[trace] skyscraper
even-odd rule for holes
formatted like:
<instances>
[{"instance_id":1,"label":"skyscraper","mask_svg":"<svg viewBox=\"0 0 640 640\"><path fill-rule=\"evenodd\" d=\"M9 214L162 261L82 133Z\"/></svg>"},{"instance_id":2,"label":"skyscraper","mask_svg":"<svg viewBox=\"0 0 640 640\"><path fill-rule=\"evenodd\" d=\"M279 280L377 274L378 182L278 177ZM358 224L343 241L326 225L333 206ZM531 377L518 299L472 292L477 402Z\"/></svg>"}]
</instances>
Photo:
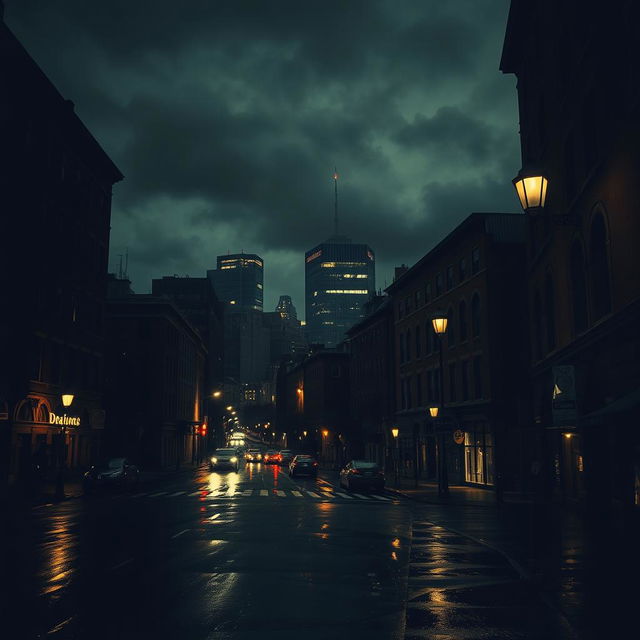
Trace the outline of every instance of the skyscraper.
<instances>
[{"instance_id":1,"label":"skyscraper","mask_svg":"<svg viewBox=\"0 0 640 640\"><path fill-rule=\"evenodd\" d=\"M231 254L217 257L217 269L207 271L207 276L210 280L218 297L223 303L233 305L236 311L254 310L263 311L263 259L257 255L240 253L242 254Z\"/></svg>"},{"instance_id":2,"label":"skyscraper","mask_svg":"<svg viewBox=\"0 0 640 640\"><path fill-rule=\"evenodd\" d=\"M305 253L305 284L306 330L308 343L324 344L327 348L334 347L344 339L345 331L365 316L362 307L375 292L375 255L367 244L356 244L346 237L336 235Z\"/></svg>"}]
</instances>

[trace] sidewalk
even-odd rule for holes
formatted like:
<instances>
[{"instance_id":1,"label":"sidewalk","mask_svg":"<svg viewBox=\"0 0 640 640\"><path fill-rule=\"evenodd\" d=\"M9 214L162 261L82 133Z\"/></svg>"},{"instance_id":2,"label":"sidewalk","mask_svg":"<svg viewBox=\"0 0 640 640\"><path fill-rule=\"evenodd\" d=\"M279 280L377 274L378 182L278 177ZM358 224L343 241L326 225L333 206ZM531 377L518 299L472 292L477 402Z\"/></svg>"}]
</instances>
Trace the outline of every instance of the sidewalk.
<instances>
[{"instance_id":1,"label":"sidewalk","mask_svg":"<svg viewBox=\"0 0 640 640\"><path fill-rule=\"evenodd\" d=\"M83 493L83 486L82 481L84 473L80 471L68 471L65 476L64 487L64 498L61 500L57 494L55 478L49 478L38 486L18 486L10 487L7 497L7 503L10 508L29 508L46 504L58 503L62 501L81 497ZM201 467L204 463L189 463L181 466L179 470L173 469L140 471L139 484L143 486L164 480L186 472L192 472Z\"/></svg>"},{"instance_id":2,"label":"sidewalk","mask_svg":"<svg viewBox=\"0 0 640 640\"><path fill-rule=\"evenodd\" d=\"M416 487L387 488L424 506L423 517L441 526L474 539L504 555L521 576L536 586L544 601L564 618L573 632L573 638L597 639L615 636L615 628L624 631L626 618L635 612L631 602L635 592L627 586L630 580L636 581L633 564L637 559L637 521L625 521L613 513L597 518L588 518L576 509L562 504L543 504L520 500L515 496L506 496L504 501L498 505L494 493L471 487L450 487L449 496L438 496L437 485L427 484Z\"/></svg>"}]
</instances>

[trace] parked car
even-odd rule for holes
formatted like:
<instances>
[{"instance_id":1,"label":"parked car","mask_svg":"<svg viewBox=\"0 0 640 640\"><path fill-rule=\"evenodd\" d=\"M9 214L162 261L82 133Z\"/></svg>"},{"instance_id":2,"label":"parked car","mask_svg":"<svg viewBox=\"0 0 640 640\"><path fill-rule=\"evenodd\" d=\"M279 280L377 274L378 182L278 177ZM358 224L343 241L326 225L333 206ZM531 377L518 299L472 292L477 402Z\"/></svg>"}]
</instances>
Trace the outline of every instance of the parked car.
<instances>
[{"instance_id":1,"label":"parked car","mask_svg":"<svg viewBox=\"0 0 640 640\"><path fill-rule=\"evenodd\" d=\"M245 455L245 460L248 462L258 462L262 461L262 452L258 449L248 449Z\"/></svg>"},{"instance_id":2,"label":"parked car","mask_svg":"<svg viewBox=\"0 0 640 640\"><path fill-rule=\"evenodd\" d=\"M232 469L237 472L239 468L239 454L236 448L222 448L216 450L211 457L209 463L209 467L211 471L218 469Z\"/></svg>"},{"instance_id":3,"label":"parked car","mask_svg":"<svg viewBox=\"0 0 640 640\"><path fill-rule=\"evenodd\" d=\"M289 476L293 477L297 475L308 475L312 477L317 477L318 463L311 455L298 454L294 457L289 466Z\"/></svg>"},{"instance_id":4,"label":"parked car","mask_svg":"<svg viewBox=\"0 0 640 640\"><path fill-rule=\"evenodd\" d=\"M280 455L278 451L272 450L268 450L263 457L263 462L266 464L278 464L280 459Z\"/></svg>"},{"instance_id":5,"label":"parked car","mask_svg":"<svg viewBox=\"0 0 640 640\"><path fill-rule=\"evenodd\" d=\"M100 489L134 489L139 484L139 469L126 458L120 457L106 459L98 465L94 465L84 474L83 483L83 488L86 495Z\"/></svg>"},{"instance_id":6,"label":"parked car","mask_svg":"<svg viewBox=\"0 0 640 640\"><path fill-rule=\"evenodd\" d=\"M279 456L278 464L281 466L289 466L294 457L294 453L291 450L285 449L279 452L280 458Z\"/></svg>"},{"instance_id":7,"label":"parked car","mask_svg":"<svg viewBox=\"0 0 640 640\"><path fill-rule=\"evenodd\" d=\"M362 490L372 490L383 491L385 484L385 479L384 474L377 463L364 460L351 460L340 472L340 478L339 482L341 486L349 490L357 489Z\"/></svg>"}]
</instances>

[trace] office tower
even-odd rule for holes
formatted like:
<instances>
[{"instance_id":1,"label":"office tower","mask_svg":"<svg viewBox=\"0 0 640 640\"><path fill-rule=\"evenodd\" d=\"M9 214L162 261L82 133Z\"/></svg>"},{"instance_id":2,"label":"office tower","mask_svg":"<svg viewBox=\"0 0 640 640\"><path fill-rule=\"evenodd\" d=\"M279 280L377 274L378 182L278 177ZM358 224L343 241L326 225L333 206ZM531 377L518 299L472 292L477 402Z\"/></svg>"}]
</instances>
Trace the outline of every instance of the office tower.
<instances>
[{"instance_id":1,"label":"office tower","mask_svg":"<svg viewBox=\"0 0 640 640\"><path fill-rule=\"evenodd\" d=\"M363 306L375 291L375 255L367 244L355 244L347 237L335 235L305 253L305 288L306 332L307 339L310 344L322 344L327 348L334 347L344 339L345 332L354 324L364 317Z\"/></svg>"},{"instance_id":2,"label":"office tower","mask_svg":"<svg viewBox=\"0 0 640 640\"><path fill-rule=\"evenodd\" d=\"M282 295L279 297L279 301L276 307L275 311L279 313L282 318L288 319L297 320L297 312L295 307L292 302L291 297L287 295Z\"/></svg>"},{"instance_id":3,"label":"office tower","mask_svg":"<svg viewBox=\"0 0 640 640\"><path fill-rule=\"evenodd\" d=\"M263 311L263 260L258 255L241 253L217 257L217 269L207 271L207 276L210 280L219 299L226 304L233 305L236 311L254 310Z\"/></svg>"}]
</instances>

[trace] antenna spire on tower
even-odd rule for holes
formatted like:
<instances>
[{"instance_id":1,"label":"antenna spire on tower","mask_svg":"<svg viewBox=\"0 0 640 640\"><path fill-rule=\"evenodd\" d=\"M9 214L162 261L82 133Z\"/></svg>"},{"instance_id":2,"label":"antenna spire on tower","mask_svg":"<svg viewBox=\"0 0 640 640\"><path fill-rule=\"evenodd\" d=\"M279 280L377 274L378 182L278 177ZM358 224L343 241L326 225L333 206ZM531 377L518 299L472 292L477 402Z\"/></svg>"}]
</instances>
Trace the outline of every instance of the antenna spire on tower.
<instances>
[{"instance_id":1,"label":"antenna spire on tower","mask_svg":"<svg viewBox=\"0 0 640 640\"><path fill-rule=\"evenodd\" d=\"M338 178L337 169L338 168L334 167L334 173L333 177L334 181L334 192L335 196L334 203L334 235L337 236L338 234Z\"/></svg>"}]
</instances>

